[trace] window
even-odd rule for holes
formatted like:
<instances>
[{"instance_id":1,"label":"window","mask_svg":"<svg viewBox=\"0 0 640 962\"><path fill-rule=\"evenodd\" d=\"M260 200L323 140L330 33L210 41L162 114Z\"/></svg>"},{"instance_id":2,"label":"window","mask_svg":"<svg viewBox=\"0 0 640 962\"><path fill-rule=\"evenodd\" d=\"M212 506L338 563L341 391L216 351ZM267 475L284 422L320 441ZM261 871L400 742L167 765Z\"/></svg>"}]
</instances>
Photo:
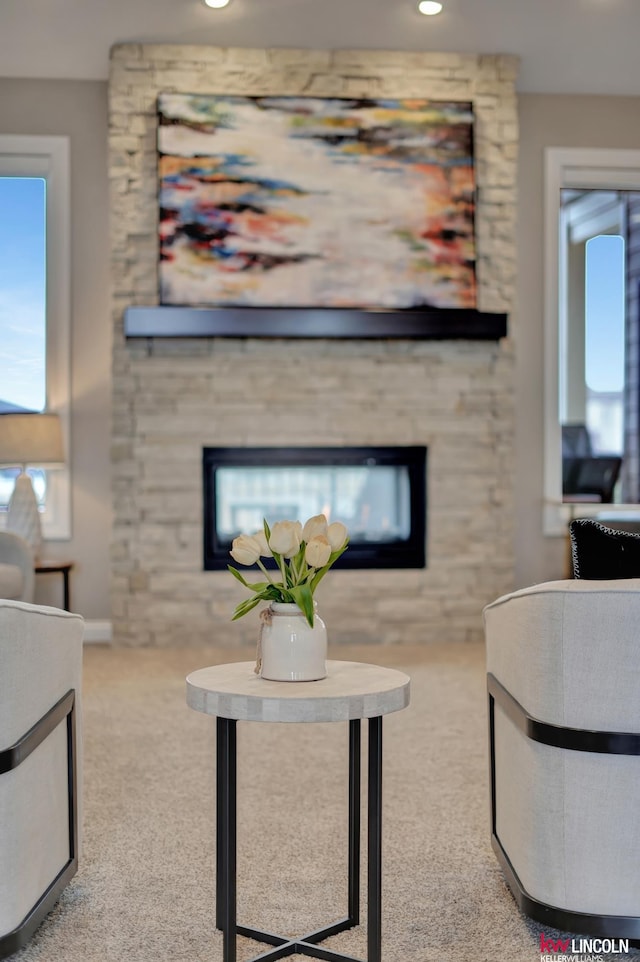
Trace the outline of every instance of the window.
<instances>
[{"instance_id":1,"label":"window","mask_svg":"<svg viewBox=\"0 0 640 962\"><path fill-rule=\"evenodd\" d=\"M2 214L0 221L0 289L2 293L3 332L0 356L0 409L42 411L46 403L46 179L42 177L12 177L0 175L0 207Z\"/></svg>"},{"instance_id":2,"label":"window","mask_svg":"<svg viewBox=\"0 0 640 962\"><path fill-rule=\"evenodd\" d=\"M597 351L594 290L589 283L588 273L595 282L606 255L609 261L608 281L619 278L615 290L609 289L609 307L616 306L607 316L607 349L614 347L619 360L621 355L627 371L638 366L626 349L631 342L628 329L623 347L624 309L618 310L620 300L626 301L628 327L631 290L628 283L630 252L625 256L624 238L636 215L627 216L631 195L620 193L640 191L640 150L548 148L545 153L545 397L544 420L544 534L563 535L574 509L561 501L563 484L561 426L586 422L588 416L596 433L596 420L605 421L604 409L597 413L587 400L590 385L586 366ZM623 412L613 397L605 434L596 444L609 449L620 430L619 420L629 421L629 410ZM574 317L569 316L567 286L576 271L581 271L582 302ZM628 470L640 460L630 449L629 438L635 433L626 428L623 470L627 490L632 490ZM638 510L638 502L606 506L607 515ZM596 515L602 512L602 505L580 504L580 513ZM600 235L606 235L604 242L613 246L605 255ZM625 385L626 403L632 392L627 378ZM567 213L572 204L580 214L579 218ZM603 381L590 387L604 394ZM635 305L630 316L638 315ZM580 383L583 397L579 397Z\"/></svg>"},{"instance_id":3,"label":"window","mask_svg":"<svg viewBox=\"0 0 640 962\"><path fill-rule=\"evenodd\" d=\"M44 537L50 539L70 538L69 415L70 390L69 363L69 145L67 137L12 136L0 134L0 207L3 213L0 231L0 410L52 410L61 416L68 462L64 470L52 472L33 470L35 491L43 507L42 524ZM16 471L2 469L0 473L0 526L4 516L2 510L10 496Z\"/></svg>"},{"instance_id":4,"label":"window","mask_svg":"<svg viewBox=\"0 0 640 962\"><path fill-rule=\"evenodd\" d=\"M625 239L618 235L600 234L586 241L585 260L585 352L586 424L591 440L594 455L624 455L625 319Z\"/></svg>"}]
</instances>

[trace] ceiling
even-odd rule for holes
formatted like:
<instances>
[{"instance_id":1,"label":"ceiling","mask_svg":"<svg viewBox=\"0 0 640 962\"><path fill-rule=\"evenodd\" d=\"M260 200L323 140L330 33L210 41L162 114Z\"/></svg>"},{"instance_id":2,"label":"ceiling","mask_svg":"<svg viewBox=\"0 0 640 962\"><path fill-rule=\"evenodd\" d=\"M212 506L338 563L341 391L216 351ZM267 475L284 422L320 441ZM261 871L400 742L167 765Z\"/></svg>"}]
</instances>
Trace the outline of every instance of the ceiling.
<instances>
[{"instance_id":1,"label":"ceiling","mask_svg":"<svg viewBox=\"0 0 640 962\"><path fill-rule=\"evenodd\" d=\"M107 79L109 50L113 44L132 42L192 44L250 47L356 48L514 54L522 58L517 86L520 92L625 95L640 95L638 44L640 37L640 0L443 0L446 10L435 18L417 14L415 0L234 0L222 10L210 10L199 0L0 0L0 77Z\"/></svg>"}]
</instances>

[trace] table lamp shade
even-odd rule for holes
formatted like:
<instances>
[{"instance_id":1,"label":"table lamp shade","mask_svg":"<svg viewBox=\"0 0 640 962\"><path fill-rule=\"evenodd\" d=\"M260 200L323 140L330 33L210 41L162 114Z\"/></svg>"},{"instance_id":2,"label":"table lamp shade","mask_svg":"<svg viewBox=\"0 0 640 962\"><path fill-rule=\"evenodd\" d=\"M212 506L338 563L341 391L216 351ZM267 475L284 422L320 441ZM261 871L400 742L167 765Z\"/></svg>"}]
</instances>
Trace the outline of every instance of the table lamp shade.
<instances>
[{"instance_id":1,"label":"table lamp shade","mask_svg":"<svg viewBox=\"0 0 640 962\"><path fill-rule=\"evenodd\" d=\"M31 479L24 469L26 465L41 467L61 466L64 462L64 452L60 420L56 414L31 413L13 413L0 415L0 464L22 466L22 472L16 480L13 493L8 507L6 529L24 538L33 550L34 560L38 559L42 543L42 535L39 508Z\"/></svg>"},{"instance_id":2,"label":"table lamp shade","mask_svg":"<svg viewBox=\"0 0 640 962\"><path fill-rule=\"evenodd\" d=\"M60 465L64 463L64 452L61 427L58 415L46 413L12 413L0 415L0 464L9 465L26 465L43 466Z\"/></svg>"}]
</instances>

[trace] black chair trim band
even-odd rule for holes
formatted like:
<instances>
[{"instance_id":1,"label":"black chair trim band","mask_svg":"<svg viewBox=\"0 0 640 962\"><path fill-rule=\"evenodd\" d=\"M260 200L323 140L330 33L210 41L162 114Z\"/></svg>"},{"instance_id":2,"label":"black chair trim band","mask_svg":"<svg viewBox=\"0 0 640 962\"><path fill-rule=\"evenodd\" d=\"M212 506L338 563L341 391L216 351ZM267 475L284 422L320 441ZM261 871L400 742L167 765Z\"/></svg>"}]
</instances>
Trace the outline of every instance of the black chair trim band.
<instances>
[{"instance_id":1,"label":"black chair trim band","mask_svg":"<svg viewBox=\"0 0 640 962\"><path fill-rule=\"evenodd\" d=\"M534 741L554 747L577 751L607 754L640 755L640 734L636 733L590 730L559 726L541 721L529 714L526 710L504 687L492 674L487 674L487 684L489 696L494 699L508 717L524 735Z\"/></svg>"},{"instance_id":2,"label":"black chair trim band","mask_svg":"<svg viewBox=\"0 0 640 962\"><path fill-rule=\"evenodd\" d=\"M637 945L640 938L640 918L631 916L600 915L564 909L539 901L526 891L512 865L497 835L492 833L492 846L510 889L521 912L534 920L559 930L587 935L595 935L605 938L627 938Z\"/></svg>"},{"instance_id":3,"label":"black chair trim band","mask_svg":"<svg viewBox=\"0 0 640 962\"><path fill-rule=\"evenodd\" d=\"M540 901L528 893L522 884L499 838L497 828L495 730L495 708L496 702L507 716L526 737L550 746L597 753L640 755L640 736L628 733L604 732L565 728L544 723L530 716L517 700L513 698L492 674L488 674L489 774L490 789L492 846L505 877L508 886L521 912L538 922L562 931L613 938L627 938L640 945L640 917L599 915L560 908Z\"/></svg>"},{"instance_id":4,"label":"black chair trim band","mask_svg":"<svg viewBox=\"0 0 640 962\"><path fill-rule=\"evenodd\" d=\"M66 886L77 870L77 858L75 857L67 862L57 876L31 909L23 921L12 931L0 937L0 959L4 959L26 946L42 921L52 909Z\"/></svg>"},{"instance_id":5,"label":"black chair trim band","mask_svg":"<svg viewBox=\"0 0 640 962\"><path fill-rule=\"evenodd\" d=\"M0 752L0 775L18 767L44 740L70 712L73 708L75 700L75 692L71 689L49 710L13 745Z\"/></svg>"}]
</instances>

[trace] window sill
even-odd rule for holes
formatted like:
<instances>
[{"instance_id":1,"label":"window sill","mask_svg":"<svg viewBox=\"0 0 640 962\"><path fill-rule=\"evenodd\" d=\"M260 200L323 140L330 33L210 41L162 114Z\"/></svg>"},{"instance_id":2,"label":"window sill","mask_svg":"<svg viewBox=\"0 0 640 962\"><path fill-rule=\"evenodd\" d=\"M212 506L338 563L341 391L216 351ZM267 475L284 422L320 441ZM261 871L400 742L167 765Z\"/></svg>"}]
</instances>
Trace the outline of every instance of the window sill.
<instances>
[{"instance_id":1,"label":"window sill","mask_svg":"<svg viewBox=\"0 0 640 962\"><path fill-rule=\"evenodd\" d=\"M573 502L569 503L547 502L544 507L544 535L548 537L563 537L567 535L568 524L575 518L584 517L594 518L605 523L607 518L622 521L640 521L640 504L617 504L598 502Z\"/></svg>"}]
</instances>

